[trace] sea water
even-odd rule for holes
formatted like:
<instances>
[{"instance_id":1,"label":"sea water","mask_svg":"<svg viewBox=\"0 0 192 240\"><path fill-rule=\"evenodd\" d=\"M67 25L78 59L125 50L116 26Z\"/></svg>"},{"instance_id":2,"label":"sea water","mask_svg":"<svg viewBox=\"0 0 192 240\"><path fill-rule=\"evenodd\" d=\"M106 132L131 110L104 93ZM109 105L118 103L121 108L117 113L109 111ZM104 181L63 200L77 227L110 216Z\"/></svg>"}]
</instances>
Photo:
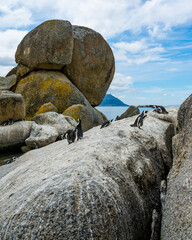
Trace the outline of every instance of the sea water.
<instances>
[{"instance_id":1,"label":"sea water","mask_svg":"<svg viewBox=\"0 0 192 240\"><path fill-rule=\"evenodd\" d=\"M118 107L113 107L107 106L105 107L96 107L96 109L97 109L104 114L107 118L108 119L110 120L111 119L115 120L116 116L119 116L125 112L129 107L130 106ZM140 113L145 110L147 110L148 111L154 109L152 108L139 108L140 112Z\"/></svg>"}]
</instances>

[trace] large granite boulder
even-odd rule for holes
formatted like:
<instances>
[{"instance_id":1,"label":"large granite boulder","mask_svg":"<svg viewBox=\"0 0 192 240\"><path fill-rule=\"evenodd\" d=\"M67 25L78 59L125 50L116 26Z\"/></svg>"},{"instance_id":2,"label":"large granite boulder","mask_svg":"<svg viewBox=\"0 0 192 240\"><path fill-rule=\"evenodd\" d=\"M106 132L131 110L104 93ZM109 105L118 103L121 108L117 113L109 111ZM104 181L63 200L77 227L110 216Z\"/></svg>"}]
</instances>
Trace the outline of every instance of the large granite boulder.
<instances>
[{"instance_id":1,"label":"large granite boulder","mask_svg":"<svg viewBox=\"0 0 192 240\"><path fill-rule=\"evenodd\" d=\"M72 129L76 127L77 123L72 117L68 116L63 116L63 114L59 114L55 112L46 112L48 113L43 113L36 116L35 116L34 120L37 124L44 125L49 125L57 129L58 133L61 134L65 133L67 130Z\"/></svg>"},{"instance_id":2,"label":"large granite boulder","mask_svg":"<svg viewBox=\"0 0 192 240\"><path fill-rule=\"evenodd\" d=\"M36 113L43 104L51 102L58 110L59 113L63 113L63 111L72 105L77 104L90 105L89 103L79 90L75 87L63 73L55 71L33 71L20 81L17 86L15 92L21 94L25 100L26 108L26 115L27 119L31 119Z\"/></svg>"},{"instance_id":3,"label":"large granite boulder","mask_svg":"<svg viewBox=\"0 0 192 240\"><path fill-rule=\"evenodd\" d=\"M165 198L165 202L162 214L162 219L161 240L192 239L192 213L191 209L192 197L192 95L190 95L184 102L179 109L178 114L179 133L173 138L173 166L169 173L168 177L167 186L167 193Z\"/></svg>"},{"instance_id":4,"label":"large granite boulder","mask_svg":"<svg viewBox=\"0 0 192 240\"><path fill-rule=\"evenodd\" d=\"M100 125L104 122L105 118L91 106L85 106L81 104L75 104L77 105L73 105L66 109L63 113L63 115L67 116L71 116L73 118L77 121L79 120L77 119L81 119L82 123L82 127L83 131L86 131L92 128L93 127Z\"/></svg>"},{"instance_id":5,"label":"large granite boulder","mask_svg":"<svg viewBox=\"0 0 192 240\"><path fill-rule=\"evenodd\" d=\"M129 126L136 117L131 117L120 121L112 122L110 126L106 128L95 127L85 133L83 139L69 145L66 140L57 142L43 148L31 151L25 154L12 164L12 168L8 174L3 167L3 176L0 169L0 187L1 191L0 202L0 239L67 239L71 240L98 239L119 239L123 240L132 239L149 240L151 235L151 225L153 208L159 213L160 205L159 189L161 180L165 178L165 172L162 155L155 138L150 134L155 135L153 128L155 127L161 131L165 131L165 127L161 127L162 121L156 119L156 124L152 125L154 118L150 117L146 119L142 130Z\"/></svg>"},{"instance_id":6,"label":"large granite boulder","mask_svg":"<svg viewBox=\"0 0 192 240\"><path fill-rule=\"evenodd\" d=\"M20 149L22 145L26 144L25 143L25 140L29 137L31 130L32 122L28 121L17 121L19 122L15 122L13 125L5 126L0 126L0 152L7 152L11 150L15 150L16 151Z\"/></svg>"},{"instance_id":7,"label":"large granite boulder","mask_svg":"<svg viewBox=\"0 0 192 240\"><path fill-rule=\"evenodd\" d=\"M115 63L113 54L111 49L107 43L101 35L93 30L89 28L78 26L73 26L74 44L72 62L64 67L63 71L73 83L83 94L93 106L99 105L103 99L106 93L113 78L114 73L115 69Z\"/></svg>"},{"instance_id":8,"label":"large granite boulder","mask_svg":"<svg viewBox=\"0 0 192 240\"><path fill-rule=\"evenodd\" d=\"M0 125L7 121L11 119L15 121L20 120L25 118L25 103L23 98L21 94L16 94L10 91L5 90L1 90L3 91L0 91Z\"/></svg>"},{"instance_id":9,"label":"large granite boulder","mask_svg":"<svg viewBox=\"0 0 192 240\"><path fill-rule=\"evenodd\" d=\"M35 28L26 35L20 43L17 48L15 56L16 62L20 64L20 63L32 69L61 69L65 65L71 63L73 48L73 37L72 26L70 22L62 20L50 20L45 22L44 22Z\"/></svg>"}]
</instances>

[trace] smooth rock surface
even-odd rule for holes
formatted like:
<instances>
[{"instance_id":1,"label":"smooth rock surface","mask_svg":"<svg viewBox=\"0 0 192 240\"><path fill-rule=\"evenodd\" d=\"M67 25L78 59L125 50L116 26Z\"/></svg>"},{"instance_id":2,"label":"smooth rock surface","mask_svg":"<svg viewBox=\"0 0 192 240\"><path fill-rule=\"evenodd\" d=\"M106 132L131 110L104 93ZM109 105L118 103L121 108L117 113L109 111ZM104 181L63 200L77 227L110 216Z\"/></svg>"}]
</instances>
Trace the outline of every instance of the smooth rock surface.
<instances>
[{"instance_id":1,"label":"smooth rock surface","mask_svg":"<svg viewBox=\"0 0 192 240\"><path fill-rule=\"evenodd\" d=\"M106 93L113 78L114 73L115 69L115 63L113 53L110 47L101 35L97 32L89 28L84 27L80 26L73 26L74 45L72 61L70 64L65 66L63 70L66 75L73 83L83 94L91 104L93 106L99 105L102 101Z\"/></svg>"},{"instance_id":2,"label":"smooth rock surface","mask_svg":"<svg viewBox=\"0 0 192 240\"><path fill-rule=\"evenodd\" d=\"M54 127L47 125L39 125L33 122L30 135L25 141L26 145L30 148L33 149L43 147L52 143L56 141L56 140L59 135L58 131Z\"/></svg>"},{"instance_id":3,"label":"smooth rock surface","mask_svg":"<svg viewBox=\"0 0 192 240\"><path fill-rule=\"evenodd\" d=\"M190 95L184 102L179 109L178 114L178 118L179 132L173 139L173 166L169 173L168 177L167 188L167 192L165 200L165 207L163 208L162 219L161 240L165 240L186 239L192 239L192 178L192 95Z\"/></svg>"},{"instance_id":4,"label":"smooth rock surface","mask_svg":"<svg viewBox=\"0 0 192 240\"><path fill-rule=\"evenodd\" d=\"M46 112L48 113L44 113L37 115L34 119L34 120L37 124L44 125L49 125L57 129L58 133L61 134L66 132L67 130L72 129L76 127L77 123L72 117L68 116L63 116L63 114L59 114L55 112Z\"/></svg>"},{"instance_id":5,"label":"smooth rock surface","mask_svg":"<svg viewBox=\"0 0 192 240\"><path fill-rule=\"evenodd\" d=\"M24 144L26 139L29 137L31 130L32 122L28 121L17 121L19 122L15 122L13 125L5 126L0 126L0 152L20 149L20 147Z\"/></svg>"},{"instance_id":6,"label":"smooth rock surface","mask_svg":"<svg viewBox=\"0 0 192 240\"><path fill-rule=\"evenodd\" d=\"M44 22L35 28L26 35L20 43L17 48L15 56L16 63L20 63L32 69L36 68L41 69L61 69L65 65L71 63L73 48L73 37L72 26L70 22L62 20L51 20Z\"/></svg>"},{"instance_id":7,"label":"smooth rock surface","mask_svg":"<svg viewBox=\"0 0 192 240\"><path fill-rule=\"evenodd\" d=\"M0 93L0 125L5 122L11 119L15 121L20 120L25 118L25 103L23 98L21 94L16 94L10 91L5 90L1 90Z\"/></svg>"},{"instance_id":8,"label":"smooth rock surface","mask_svg":"<svg viewBox=\"0 0 192 240\"><path fill-rule=\"evenodd\" d=\"M96 127L85 133L83 139L69 145L66 140L57 142L38 150L33 150L20 157L17 162L12 164L16 168L0 178L0 187L1 191L0 202L0 239L16 239L20 238L27 239L63 239L74 240L95 239L116 240L139 239L146 240L150 239L152 214L154 207L158 212L160 207L159 188L161 180L165 178L163 159L155 139L151 135L151 131L155 135L151 122L154 118L147 118L142 129L129 127L135 117L133 117L110 123L109 127L101 129ZM162 121L156 119L155 127L164 132L164 127L160 127Z\"/></svg>"}]
</instances>

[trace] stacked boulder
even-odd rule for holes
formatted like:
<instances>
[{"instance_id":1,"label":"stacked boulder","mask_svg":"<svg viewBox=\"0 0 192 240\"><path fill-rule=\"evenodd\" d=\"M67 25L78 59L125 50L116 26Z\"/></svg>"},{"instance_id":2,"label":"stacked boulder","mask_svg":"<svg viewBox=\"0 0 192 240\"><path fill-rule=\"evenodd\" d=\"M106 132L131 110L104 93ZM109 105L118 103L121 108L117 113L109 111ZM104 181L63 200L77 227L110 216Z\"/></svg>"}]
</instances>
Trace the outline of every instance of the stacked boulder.
<instances>
[{"instance_id":1,"label":"stacked boulder","mask_svg":"<svg viewBox=\"0 0 192 240\"><path fill-rule=\"evenodd\" d=\"M113 77L115 68L114 57L111 49L107 43L101 35L93 30L85 27L76 26L72 26L70 22L62 20L51 20L43 23L28 33L19 44L15 56L17 64L17 81L12 89L15 93L19 93L24 97L26 105L26 119L31 120L38 112L43 113L43 109L47 112L45 105L52 104L56 112L72 116L76 119L81 118L83 122L88 122L88 124L84 124L83 128L84 132L92 127L103 123L104 119L101 114L96 111L94 107L100 104L104 97Z\"/></svg>"},{"instance_id":2,"label":"stacked boulder","mask_svg":"<svg viewBox=\"0 0 192 240\"><path fill-rule=\"evenodd\" d=\"M0 90L0 144L0 152L1 152L8 149L8 150L12 150L16 149L22 145L27 137L29 136L31 127L31 122L29 121L30 122L21 121L25 116L25 105L23 97L19 94L14 94L13 92L6 90ZM15 122L14 126L13 127L13 122Z\"/></svg>"}]
</instances>

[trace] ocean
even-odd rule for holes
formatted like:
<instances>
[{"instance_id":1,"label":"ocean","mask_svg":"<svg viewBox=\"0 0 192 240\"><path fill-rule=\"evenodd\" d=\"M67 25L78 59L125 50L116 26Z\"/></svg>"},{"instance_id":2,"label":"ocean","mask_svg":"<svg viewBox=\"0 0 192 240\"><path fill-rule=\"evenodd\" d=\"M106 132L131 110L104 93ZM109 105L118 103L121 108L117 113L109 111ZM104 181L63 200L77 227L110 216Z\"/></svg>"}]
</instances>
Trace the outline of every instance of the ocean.
<instances>
[{"instance_id":1,"label":"ocean","mask_svg":"<svg viewBox=\"0 0 192 240\"><path fill-rule=\"evenodd\" d=\"M96 109L97 109L104 114L107 118L107 119L111 120L110 119L116 120L115 119L117 115L119 116L126 111L129 107L130 106L118 107L113 107L108 106L104 107L96 107ZM142 112L144 110L151 110L154 108L139 108L140 112Z\"/></svg>"}]
</instances>

